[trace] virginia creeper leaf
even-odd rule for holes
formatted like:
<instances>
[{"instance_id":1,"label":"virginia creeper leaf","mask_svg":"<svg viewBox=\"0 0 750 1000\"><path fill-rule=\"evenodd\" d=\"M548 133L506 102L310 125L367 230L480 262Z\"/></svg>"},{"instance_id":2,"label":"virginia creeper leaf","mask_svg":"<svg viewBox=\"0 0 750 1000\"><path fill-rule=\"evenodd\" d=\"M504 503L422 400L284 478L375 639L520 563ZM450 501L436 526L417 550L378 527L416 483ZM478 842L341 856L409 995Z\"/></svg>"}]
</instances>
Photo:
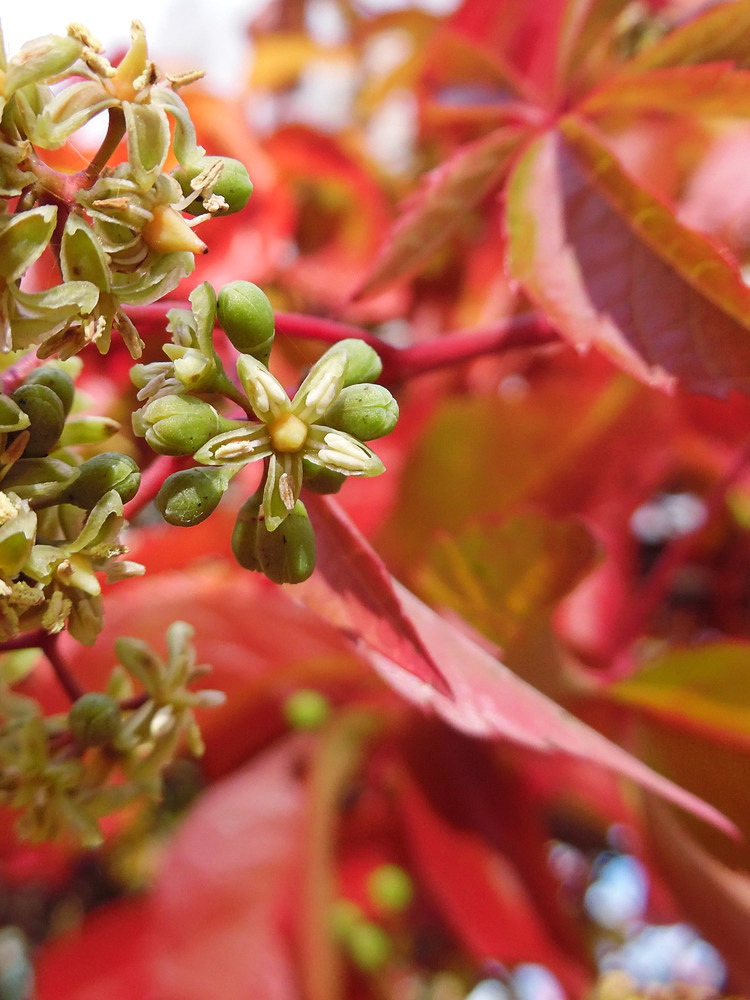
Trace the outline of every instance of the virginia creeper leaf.
<instances>
[{"instance_id":1,"label":"virginia creeper leaf","mask_svg":"<svg viewBox=\"0 0 750 1000\"><path fill-rule=\"evenodd\" d=\"M663 804L646 796L651 846L656 854L660 869L669 880L671 889L687 916L719 950L729 964L733 985L744 992L750 991L750 956L748 952L746 929L750 920L750 875L746 872L733 870L716 859L696 841Z\"/></svg>"},{"instance_id":2,"label":"virginia creeper leaf","mask_svg":"<svg viewBox=\"0 0 750 1000\"><path fill-rule=\"evenodd\" d=\"M413 272L460 227L465 218L500 181L507 170L510 158L524 135L524 129L508 126L496 130L481 139L463 146L445 163L425 175L419 188L410 198L390 235L389 240L357 294L366 294L390 282Z\"/></svg>"},{"instance_id":3,"label":"virginia creeper leaf","mask_svg":"<svg viewBox=\"0 0 750 1000\"><path fill-rule=\"evenodd\" d=\"M437 615L399 584L395 584L402 605L450 685L453 697L449 699L425 683L417 680L393 661L374 651L371 656L374 665L384 678L410 700L435 713L460 731L482 737L502 737L527 748L543 752L560 751L576 758L582 758L632 780L726 832L737 833L733 823L710 805L653 771L646 765L568 713L564 709L515 675L496 659L448 622Z\"/></svg>"},{"instance_id":4,"label":"virginia creeper leaf","mask_svg":"<svg viewBox=\"0 0 750 1000\"><path fill-rule=\"evenodd\" d=\"M718 4L667 35L663 39L644 49L627 65L634 70L652 69L662 67L696 65L702 63L732 61L739 65L750 65L750 50L747 45L750 29L750 2L745 0L735 2Z\"/></svg>"},{"instance_id":5,"label":"virginia creeper leaf","mask_svg":"<svg viewBox=\"0 0 750 1000\"><path fill-rule=\"evenodd\" d=\"M696 648L671 650L644 666L637 674L611 688L610 692L615 698L688 731L697 731L722 743L737 744L750 749L750 690L747 683L750 646L742 643L714 643Z\"/></svg>"},{"instance_id":6,"label":"virginia creeper leaf","mask_svg":"<svg viewBox=\"0 0 750 1000\"><path fill-rule=\"evenodd\" d=\"M524 514L501 521L471 523L455 534L441 535L434 545L426 564L419 573L420 591L426 595L433 606L449 608L501 646L512 641L529 621L541 612L549 611L593 565L597 546L589 531L580 523L571 519L555 520L536 514Z\"/></svg>"},{"instance_id":7,"label":"virginia creeper leaf","mask_svg":"<svg viewBox=\"0 0 750 1000\"><path fill-rule=\"evenodd\" d=\"M564 335L582 350L596 344L629 371L650 384L670 387L677 377L696 390L722 395L734 388L750 391L750 294L739 273L709 241L678 223L669 209L633 181L586 124L571 116L561 122L561 132L548 132L535 141L518 162L509 181L507 224L510 267L530 297Z\"/></svg>"},{"instance_id":8,"label":"virginia creeper leaf","mask_svg":"<svg viewBox=\"0 0 750 1000\"><path fill-rule=\"evenodd\" d=\"M691 117L747 117L750 113L750 70L736 70L731 64L724 63L687 67L663 68L646 71L637 75L626 72L612 76L577 107L578 112L591 116L613 114L620 120L625 116L666 113Z\"/></svg>"},{"instance_id":9,"label":"virginia creeper leaf","mask_svg":"<svg viewBox=\"0 0 750 1000\"><path fill-rule=\"evenodd\" d=\"M393 581L382 562L337 505L327 498L308 495L304 500L315 529L318 551L316 571L311 579L294 587L293 595L302 597L306 604L328 621L347 632L355 635L371 648L386 656L393 658L407 671L423 682L432 684L446 695L449 689L440 671L402 607Z\"/></svg>"}]
</instances>

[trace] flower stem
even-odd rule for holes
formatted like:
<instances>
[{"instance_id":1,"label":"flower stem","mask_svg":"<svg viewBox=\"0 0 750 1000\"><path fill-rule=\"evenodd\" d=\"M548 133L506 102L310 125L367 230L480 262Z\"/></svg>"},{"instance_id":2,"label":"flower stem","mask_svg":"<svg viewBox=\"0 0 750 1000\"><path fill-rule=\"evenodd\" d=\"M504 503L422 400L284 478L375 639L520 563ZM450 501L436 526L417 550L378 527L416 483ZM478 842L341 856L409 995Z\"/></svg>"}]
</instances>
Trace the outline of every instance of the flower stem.
<instances>
[{"instance_id":1,"label":"flower stem","mask_svg":"<svg viewBox=\"0 0 750 1000\"><path fill-rule=\"evenodd\" d=\"M111 107L108 112L109 119L107 132L98 151L80 176L83 188L88 188L92 186L116 149L125 132L126 126L124 114L120 107Z\"/></svg>"},{"instance_id":2,"label":"flower stem","mask_svg":"<svg viewBox=\"0 0 750 1000\"><path fill-rule=\"evenodd\" d=\"M59 650L59 634L50 635L46 634L40 644L42 651L49 662L61 686L72 702L80 698L86 692L79 684Z\"/></svg>"}]
</instances>

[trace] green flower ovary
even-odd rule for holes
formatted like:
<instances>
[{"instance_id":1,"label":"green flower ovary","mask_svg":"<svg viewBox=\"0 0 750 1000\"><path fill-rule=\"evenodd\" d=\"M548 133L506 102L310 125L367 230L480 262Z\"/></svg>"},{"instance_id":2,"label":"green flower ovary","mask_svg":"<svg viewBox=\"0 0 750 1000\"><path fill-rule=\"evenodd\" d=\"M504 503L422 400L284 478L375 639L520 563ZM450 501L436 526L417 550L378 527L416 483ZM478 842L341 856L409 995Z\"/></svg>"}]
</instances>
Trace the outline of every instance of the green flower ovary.
<instances>
[{"instance_id":1,"label":"green flower ovary","mask_svg":"<svg viewBox=\"0 0 750 1000\"><path fill-rule=\"evenodd\" d=\"M240 355L237 366L239 378L253 412L261 422L217 435L208 441L195 455L196 461L208 465L246 464L261 459L269 459L263 499L263 512L267 530L274 531L294 508L300 493L303 475L303 459L317 466L348 476L371 477L382 473L385 467L369 448L350 434L329 427L324 423L325 415L337 398L345 383L347 351L333 346L314 366L292 400L278 381L261 362L248 355Z\"/></svg>"}]
</instances>

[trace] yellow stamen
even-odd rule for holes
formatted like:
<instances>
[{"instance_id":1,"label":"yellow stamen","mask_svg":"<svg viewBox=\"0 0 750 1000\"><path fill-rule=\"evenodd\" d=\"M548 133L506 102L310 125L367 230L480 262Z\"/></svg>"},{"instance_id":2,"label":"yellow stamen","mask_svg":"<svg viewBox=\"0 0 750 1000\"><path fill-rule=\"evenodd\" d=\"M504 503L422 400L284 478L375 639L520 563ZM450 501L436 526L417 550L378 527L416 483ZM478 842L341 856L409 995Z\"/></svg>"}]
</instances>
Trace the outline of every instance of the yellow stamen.
<instances>
[{"instance_id":1,"label":"yellow stamen","mask_svg":"<svg viewBox=\"0 0 750 1000\"><path fill-rule=\"evenodd\" d=\"M292 413L287 413L280 416L269 425L269 433L274 450L285 453L291 453L299 451L305 443L308 433L308 428L306 424Z\"/></svg>"}]
</instances>

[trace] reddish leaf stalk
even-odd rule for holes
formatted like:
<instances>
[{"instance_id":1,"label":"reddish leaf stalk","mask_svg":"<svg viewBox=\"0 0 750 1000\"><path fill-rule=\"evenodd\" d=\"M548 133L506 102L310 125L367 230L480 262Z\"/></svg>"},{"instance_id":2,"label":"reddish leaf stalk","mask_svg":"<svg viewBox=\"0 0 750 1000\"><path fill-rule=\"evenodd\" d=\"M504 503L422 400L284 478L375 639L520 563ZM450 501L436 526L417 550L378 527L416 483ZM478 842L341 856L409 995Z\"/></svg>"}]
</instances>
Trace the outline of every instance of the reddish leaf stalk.
<instances>
[{"instance_id":1,"label":"reddish leaf stalk","mask_svg":"<svg viewBox=\"0 0 750 1000\"><path fill-rule=\"evenodd\" d=\"M692 531L676 539L661 553L650 574L630 603L631 612L613 639L611 650L612 666L608 674L612 680L624 679L632 673L635 665L627 655L628 648L643 634L649 621L664 601L676 571L689 559L695 544L707 525L718 515L724 504L727 491L750 461L750 438L738 451L723 474L704 498L705 517L702 523Z\"/></svg>"},{"instance_id":2,"label":"reddish leaf stalk","mask_svg":"<svg viewBox=\"0 0 750 1000\"><path fill-rule=\"evenodd\" d=\"M282 312L275 315L277 334L301 339L311 339L332 344L347 338L361 339L377 350L383 361L383 381L404 381L435 370L447 368L491 354L501 354L509 350L539 347L557 341L559 336L542 317L534 313L519 315L490 328L461 330L445 334L430 341L402 348L387 344L366 329L324 318ZM182 301L163 301L152 305L133 307L127 310L142 335L163 333L166 314L172 308L187 308L188 304Z\"/></svg>"},{"instance_id":3,"label":"reddish leaf stalk","mask_svg":"<svg viewBox=\"0 0 750 1000\"><path fill-rule=\"evenodd\" d=\"M44 629L40 628L0 643L0 653L11 652L26 649L41 648L48 637L48 633Z\"/></svg>"}]
</instances>

